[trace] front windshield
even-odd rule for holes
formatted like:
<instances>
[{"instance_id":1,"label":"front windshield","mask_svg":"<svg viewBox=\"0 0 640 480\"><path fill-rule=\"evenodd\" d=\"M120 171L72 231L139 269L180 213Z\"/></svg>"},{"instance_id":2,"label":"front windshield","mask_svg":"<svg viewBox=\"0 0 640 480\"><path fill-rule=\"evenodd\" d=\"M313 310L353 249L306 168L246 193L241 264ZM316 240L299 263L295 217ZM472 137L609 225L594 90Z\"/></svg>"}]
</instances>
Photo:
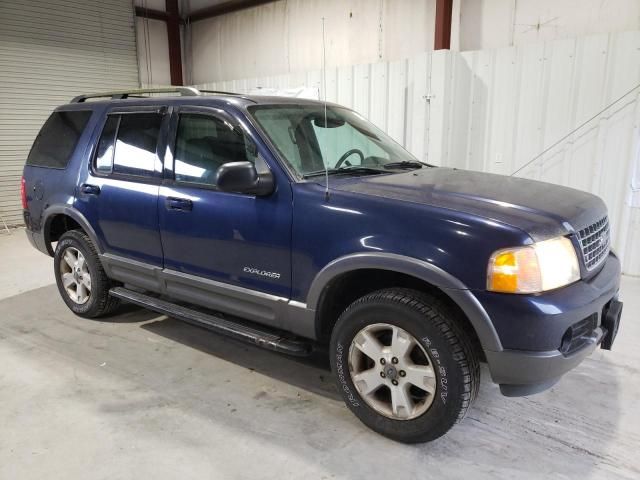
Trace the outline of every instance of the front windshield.
<instances>
[{"instance_id":1,"label":"front windshield","mask_svg":"<svg viewBox=\"0 0 640 480\"><path fill-rule=\"evenodd\" d=\"M325 121L325 107L321 105L257 105L249 108L250 112L287 162L302 176L311 176L324 173L325 165L332 173L337 169L344 171L390 171L385 165L390 168L402 162L417 163L416 159L383 132L355 112L342 107L326 106L326 124Z\"/></svg>"}]
</instances>

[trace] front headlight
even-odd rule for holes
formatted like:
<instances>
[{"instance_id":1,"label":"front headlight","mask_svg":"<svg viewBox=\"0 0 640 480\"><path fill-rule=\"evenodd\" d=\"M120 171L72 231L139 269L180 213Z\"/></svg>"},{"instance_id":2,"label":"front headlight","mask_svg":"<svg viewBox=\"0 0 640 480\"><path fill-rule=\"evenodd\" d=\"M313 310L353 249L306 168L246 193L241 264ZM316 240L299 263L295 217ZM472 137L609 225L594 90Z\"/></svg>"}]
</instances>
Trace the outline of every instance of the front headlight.
<instances>
[{"instance_id":1,"label":"front headlight","mask_svg":"<svg viewBox=\"0 0 640 480\"><path fill-rule=\"evenodd\" d=\"M494 252L489 261L487 279L487 289L494 292L515 293L536 293L561 287L579 280L580 274L577 256L571 241L565 237L558 237L528 246L504 249Z\"/></svg>"}]
</instances>

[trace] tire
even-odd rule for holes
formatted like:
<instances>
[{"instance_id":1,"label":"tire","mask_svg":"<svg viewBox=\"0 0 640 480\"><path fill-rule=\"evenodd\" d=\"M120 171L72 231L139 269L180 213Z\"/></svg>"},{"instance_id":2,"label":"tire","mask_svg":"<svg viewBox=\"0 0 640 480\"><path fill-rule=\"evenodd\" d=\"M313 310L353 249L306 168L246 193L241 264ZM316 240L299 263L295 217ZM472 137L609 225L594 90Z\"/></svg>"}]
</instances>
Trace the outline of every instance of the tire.
<instances>
[{"instance_id":1,"label":"tire","mask_svg":"<svg viewBox=\"0 0 640 480\"><path fill-rule=\"evenodd\" d=\"M76 315L87 318L95 318L110 314L119 304L119 299L109 295L109 290L112 285L104 270L94 245L86 234L79 230L71 230L62 235L57 244L54 257L54 272L59 292L64 302ZM78 287L82 284L86 295L80 295ZM76 268L80 269L77 276L72 279L69 275L73 276ZM64 286L67 279L76 283ZM65 257L72 260L75 256L76 262L68 262ZM72 298L74 289L76 293L75 299Z\"/></svg>"},{"instance_id":2,"label":"tire","mask_svg":"<svg viewBox=\"0 0 640 480\"><path fill-rule=\"evenodd\" d=\"M405 443L415 443L431 441L443 435L464 417L477 394L480 381L479 359L468 336L456 321L456 313L436 296L410 289L390 288L369 294L352 303L342 314L336 324L331 336L331 365L338 387L348 408L369 428L391 439ZM382 351L384 357L375 362L370 358ZM395 358L394 354L406 348L408 353L401 353L401 358ZM377 383L381 383L372 393L368 392ZM392 359L395 371L388 368Z\"/></svg>"}]
</instances>

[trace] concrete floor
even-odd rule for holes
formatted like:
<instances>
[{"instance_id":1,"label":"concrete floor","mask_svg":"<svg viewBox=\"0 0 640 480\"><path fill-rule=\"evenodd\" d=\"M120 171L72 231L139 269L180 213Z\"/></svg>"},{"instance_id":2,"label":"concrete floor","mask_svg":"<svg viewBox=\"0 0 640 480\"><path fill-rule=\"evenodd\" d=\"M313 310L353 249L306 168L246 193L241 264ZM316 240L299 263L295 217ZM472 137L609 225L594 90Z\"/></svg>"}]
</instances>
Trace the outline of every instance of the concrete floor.
<instances>
[{"instance_id":1,"label":"concrete floor","mask_svg":"<svg viewBox=\"0 0 640 480\"><path fill-rule=\"evenodd\" d=\"M622 329L613 353L599 350L548 392L527 398L509 399L501 396L485 370L480 395L467 417L445 437L428 445L408 446L389 441L364 428L340 401L324 358L300 361L241 344L143 310L128 308L109 322L84 320L69 313L53 284L52 260L30 248L22 231L0 235L0 479L168 478L258 478L263 479L404 478L640 478L640 417L637 412L640 384L638 376L640 327L636 321L640 307L640 279L623 278L622 296L626 303Z\"/></svg>"}]
</instances>

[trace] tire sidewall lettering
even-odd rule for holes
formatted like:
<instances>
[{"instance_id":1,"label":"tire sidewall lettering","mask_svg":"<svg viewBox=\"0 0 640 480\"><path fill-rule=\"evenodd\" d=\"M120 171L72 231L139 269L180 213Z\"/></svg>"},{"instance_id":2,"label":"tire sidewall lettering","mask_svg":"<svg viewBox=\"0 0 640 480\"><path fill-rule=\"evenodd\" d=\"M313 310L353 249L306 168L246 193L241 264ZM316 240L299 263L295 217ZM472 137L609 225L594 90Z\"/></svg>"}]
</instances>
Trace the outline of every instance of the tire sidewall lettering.
<instances>
[{"instance_id":1,"label":"tire sidewall lettering","mask_svg":"<svg viewBox=\"0 0 640 480\"><path fill-rule=\"evenodd\" d=\"M342 344L338 343L336 347L336 374L341 387L344 392L349 403L354 407L360 407L360 404L357 398L353 393L347 382L345 374L344 360L344 348Z\"/></svg>"},{"instance_id":2,"label":"tire sidewall lettering","mask_svg":"<svg viewBox=\"0 0 640 480\"><path fill-rule=\"evenodd\" d=\"M443 404L446 405L448 396L448 381L447 370L445 366L441 355L437 348L434 347L430 338L425 336L420 339L426 347L434 364L433 366L439 380L438 385L439 389L438 396Z\"/></svg>"}]
</instances>

